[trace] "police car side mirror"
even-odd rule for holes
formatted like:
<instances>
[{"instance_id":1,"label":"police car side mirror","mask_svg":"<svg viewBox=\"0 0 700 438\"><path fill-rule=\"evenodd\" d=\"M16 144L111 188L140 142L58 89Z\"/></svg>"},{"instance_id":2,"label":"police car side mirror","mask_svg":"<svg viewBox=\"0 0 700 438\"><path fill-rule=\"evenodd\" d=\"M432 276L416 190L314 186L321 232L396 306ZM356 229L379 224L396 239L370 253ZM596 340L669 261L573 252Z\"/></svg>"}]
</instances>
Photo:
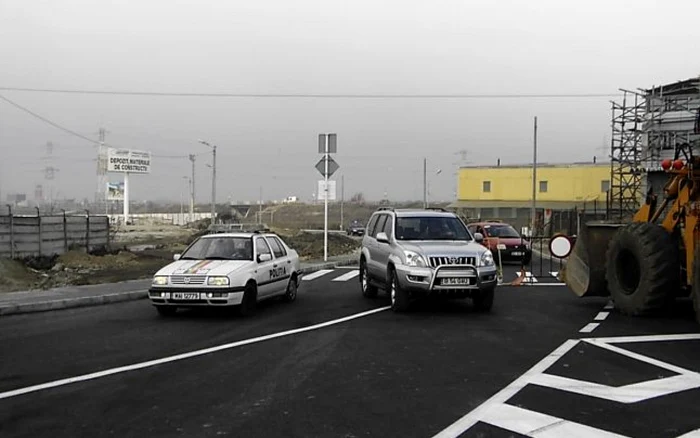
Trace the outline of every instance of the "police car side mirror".
<instances>
[{"instance_id":1,"label":"police car side mirror","mask_svg":"<svg viewBox=\"0 0 700 438\"><path fill-rule=\"evenodd\" d=\"M377 232L376 239L377 241L383 243L389 243L389 239L386 233L384 232L379 232L378 234Z\"/></svg>"},{"instance_id":2,"label":"police car side mirror","mask_svg":"<svg viewBox=\"0 0 700 438\"><path fill-rule=\"evenodd\" d=\"M484 240L484 236L480 233L476 232L478 233L474 233L474 238L477 243L482 243Z\"/></svg>"},{"instance_id":3,"label":"police car side mirror","mask_svg":"<svg viewBox=\"0 0 700 438\"><path fill-rule=\"evenodd\" d=\"M260 263L267 262L271 260L272 260L272 255L268 253L258 254L258 262Z\"/></svg>"},{"instance_id":4,"label":"police car side mirror","mask_svg":"<svg viewBox=\"0 0 700 438\"><path fill-rule=\"evenodd\" d=\"M176 261L180 259L181 258L181 254L174 254L173 256L173 260Z\"/></svg>"}]
</instances>

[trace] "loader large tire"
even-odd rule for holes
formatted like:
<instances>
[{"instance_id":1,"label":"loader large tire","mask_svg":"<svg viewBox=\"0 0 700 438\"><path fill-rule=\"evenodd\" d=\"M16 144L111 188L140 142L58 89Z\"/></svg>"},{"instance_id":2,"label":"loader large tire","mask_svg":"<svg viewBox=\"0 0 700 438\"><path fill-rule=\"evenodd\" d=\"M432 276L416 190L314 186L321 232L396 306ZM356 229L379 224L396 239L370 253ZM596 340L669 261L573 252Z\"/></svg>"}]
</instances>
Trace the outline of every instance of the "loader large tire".
<instances>
[{"instance_id":1,"label":"loader large tire","mask_svg":"<svg viewBox=\"0 0 700 438\"><path fill-rule=\"evenodd\" d=\"M619 229L610 242L606 256L606 278L611 296L615 304L615 308L625 314L633 316L642 316L654 313L666 307L676 295L680 287L680 276L679 247L670 233L658 225L645 222L628 224Z\"/></svg>"},{"instance_id":2,"label":"loader large tire","mask_svg":"<svg viewBox=\"0 0 700 438\"><path fill-rule=\"evenodd\" d=\"M695 313L695 317L698 323L700 323L700 246L696 246L695 251L693 263L692 292L692 297L693 305Z\"/></svg>"}]
</instances>

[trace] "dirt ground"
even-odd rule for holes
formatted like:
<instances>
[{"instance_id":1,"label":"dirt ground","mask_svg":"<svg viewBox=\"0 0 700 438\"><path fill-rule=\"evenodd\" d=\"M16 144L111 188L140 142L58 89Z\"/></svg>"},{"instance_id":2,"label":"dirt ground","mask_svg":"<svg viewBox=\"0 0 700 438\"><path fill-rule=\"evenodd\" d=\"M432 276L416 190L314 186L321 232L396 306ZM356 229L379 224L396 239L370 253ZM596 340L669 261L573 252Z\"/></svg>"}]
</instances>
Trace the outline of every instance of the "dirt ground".
<instances>
[{"instance_id":1,"label":"dirt ground","mask_svg":"<svg viewBox=\"0 0 700 438\"><path fill-rule=\"evenodd\" d=\"M71 285L98 284L130 280L149 278L158 270L172 261L173 254L183 251L192 240L204 232L200 230L161 226L157 227L122 229L113 236L110 250L103 254L88 254L83 251L71 251L59 256L17 260L0 259L0 292L46 289ZM290 246L298 251L302 260L319 259L323 258L323 233L303 233L287 230L275 230ZM359 247L360 241L343 235L329 234L329 256L348 254Z\"/></svg>"}]
</instances>

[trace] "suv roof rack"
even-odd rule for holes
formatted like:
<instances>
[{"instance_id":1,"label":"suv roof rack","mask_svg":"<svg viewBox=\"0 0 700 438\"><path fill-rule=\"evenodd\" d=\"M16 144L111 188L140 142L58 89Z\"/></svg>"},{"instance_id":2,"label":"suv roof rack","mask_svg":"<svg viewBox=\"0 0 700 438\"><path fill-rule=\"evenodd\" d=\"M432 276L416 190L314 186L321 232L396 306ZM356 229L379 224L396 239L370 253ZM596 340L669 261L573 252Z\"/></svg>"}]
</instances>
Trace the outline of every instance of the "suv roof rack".
<instances>
[{"instance_id":1,"label":"suv roof rack","mask_svg":"<svg viewBox=\"0 0 700 438\"><path fill-rule=\"evenodd\" d=\"M377 208L377 211L393 211L395 210L394 207L381 207Z\"/></svg>"}]
</instances>

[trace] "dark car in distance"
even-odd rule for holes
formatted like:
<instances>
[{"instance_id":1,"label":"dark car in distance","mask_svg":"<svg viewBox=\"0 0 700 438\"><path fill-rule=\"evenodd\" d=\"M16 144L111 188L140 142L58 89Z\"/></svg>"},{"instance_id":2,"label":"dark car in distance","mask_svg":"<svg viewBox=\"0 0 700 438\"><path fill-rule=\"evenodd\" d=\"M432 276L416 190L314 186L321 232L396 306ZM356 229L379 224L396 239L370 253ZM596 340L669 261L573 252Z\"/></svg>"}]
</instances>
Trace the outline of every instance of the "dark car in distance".
<instances>
[{"instance_id":1,"label":"dark car in distance","mask_svg":"<svg viewBox=\"0 0 700 438\"><path fill-rule=\"evenodd\" d=\"M500 259L503 261L519 261L526 265L530 263L532 256L532 249L529 241L525 240L511 225L503 222L488 221L468 224L468 229L473 233L481 233L484 238L482 244L492 251L495 260L498 260L500 251Z\"/></svg>"},{"instance_id":2,"label":"dark car in distance","mask_svg":"<svg viewBox=\"0 0 700 438\"><path fill-rule=\"evenodd\" d=\"M352 220L346 230L347 231L347 235L352 236L363 236L365 233L365 226L363 222L359 220Z\"/></svg>"}]
</instances>

